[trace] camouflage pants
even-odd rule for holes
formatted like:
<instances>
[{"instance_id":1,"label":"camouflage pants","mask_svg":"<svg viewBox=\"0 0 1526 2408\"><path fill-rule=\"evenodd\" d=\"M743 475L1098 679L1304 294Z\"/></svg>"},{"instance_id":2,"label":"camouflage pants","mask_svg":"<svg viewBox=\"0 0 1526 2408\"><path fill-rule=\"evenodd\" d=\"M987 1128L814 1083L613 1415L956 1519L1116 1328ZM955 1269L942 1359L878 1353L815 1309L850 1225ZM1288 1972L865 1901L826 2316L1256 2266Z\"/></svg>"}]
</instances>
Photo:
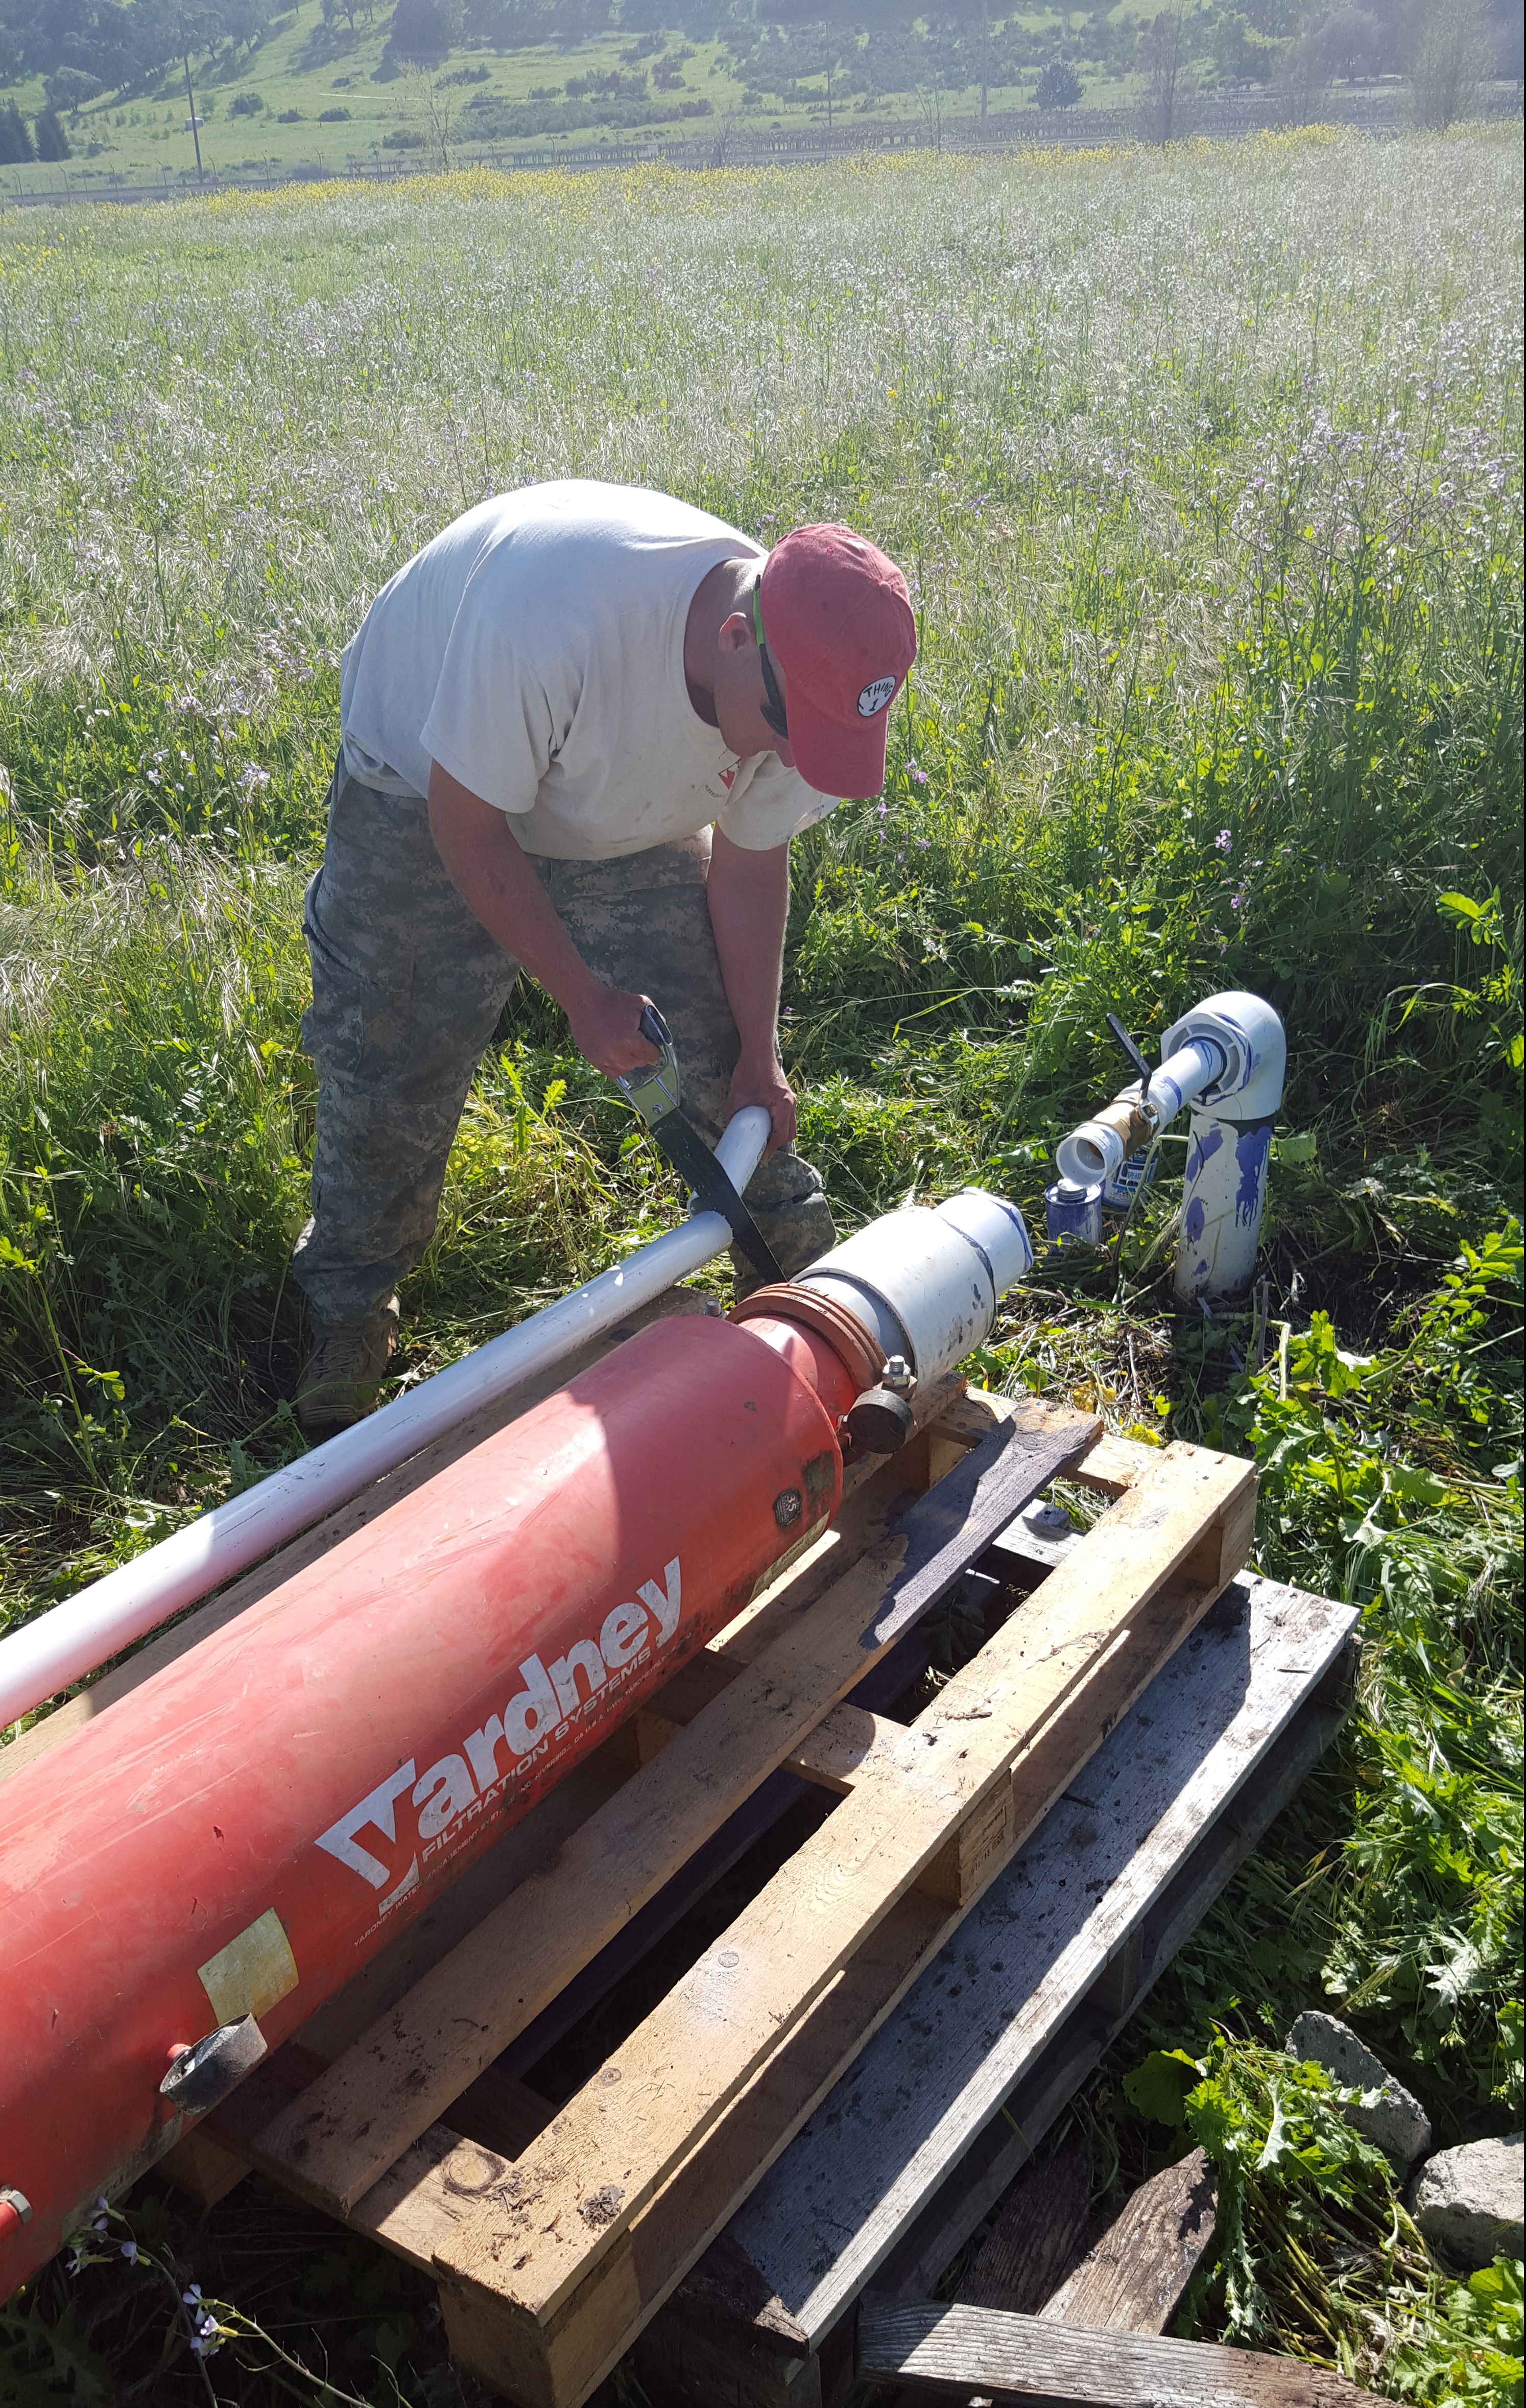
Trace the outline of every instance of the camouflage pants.
<instances>
[{"instance_id":1,"label":"camouflage pants","mask_svg":"<svg viewBox=\"0 0 1526 2408\"><path fill-rule=\"evenodd\" d=\"M312 967L313 1002L303 1022L303 1040L320 1073L310 1219L296 1243L292 1269L320 1328L365 1322L419 1260L435 1226L448 1157L473 1074L518 976L518 967L475 918L449 878L433 843L423 799L388 796L354 781L339 765L331 789L325 856L307 893L303 923ZM600 863L530 857L584 962L610 986L649 994L667 1018L677 1044L685 1112L714 1145L740 1043L722 982L705 893L710 843L707 834ZM835 1232L818 1172L791 1150L762 1164L746 1191L754 1216L785 1271L797 1270L833 1244Z\"/></svg>"}]
</instances>

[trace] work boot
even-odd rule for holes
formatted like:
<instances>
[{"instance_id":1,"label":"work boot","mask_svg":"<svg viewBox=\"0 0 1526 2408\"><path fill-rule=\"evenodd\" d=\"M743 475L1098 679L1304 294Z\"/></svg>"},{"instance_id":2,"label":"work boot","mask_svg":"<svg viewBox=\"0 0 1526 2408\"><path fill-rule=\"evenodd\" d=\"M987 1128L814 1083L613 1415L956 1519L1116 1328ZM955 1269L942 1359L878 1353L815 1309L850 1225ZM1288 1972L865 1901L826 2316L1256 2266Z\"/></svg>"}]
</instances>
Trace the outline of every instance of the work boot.
<instances>
[{"instance_id":1,"label":"work boot","mask_svg":"<svg viewBox=\"0 0 1526 2408\"><path fill-rule=\"evenodd\" d=\"M399 1310L397 1296L393 1295L366 1322L329 1326L314 1323L314 1346L298 1377L296 1406L298 1421L307 1435L321 1439L374 1412L380 1385L395 1344Z\"/></svg>"}]
</instances>

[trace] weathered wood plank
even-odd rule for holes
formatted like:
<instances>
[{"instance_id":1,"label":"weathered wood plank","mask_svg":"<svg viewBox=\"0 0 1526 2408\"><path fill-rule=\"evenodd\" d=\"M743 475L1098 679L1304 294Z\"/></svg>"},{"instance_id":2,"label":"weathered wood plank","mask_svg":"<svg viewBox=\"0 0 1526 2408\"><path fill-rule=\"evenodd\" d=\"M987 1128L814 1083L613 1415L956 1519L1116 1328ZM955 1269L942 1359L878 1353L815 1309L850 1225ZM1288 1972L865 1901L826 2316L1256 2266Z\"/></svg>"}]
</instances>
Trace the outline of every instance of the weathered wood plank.
<instances>
[{"instance_id":1,"label":"weathered wood plank","mask_svg":"<svg viewBox=\"0 0 1526 2408\"><path fill-rule=\"evenodd\" d=\"M1161 2335L1170 2321L1197 2266L1212 2243L1216 2228L1218 2179L1205 2151L1197 2148L1136 2189L1108 2229L1037 2311L1043 2319L1070 2326Z\"/></svg>"},{"instance_id":2,"label":"weathered wood plank","mask_svg":"<svg viewBox=\"0 0 1526 2408\"><path fill-rule=\"evenodd\" d=\"M967 2401L973 2389L1073 2408L1379 2408L1375 2396L1337 2375L1299 2361L1194 2343L1075 2329L1026 2316L962 2305L866 2297L859 2315L858 2372L876 2381L910 2383L932 2396Z\"/></svg>"},{"instance_id":3,"label":"weathered wood plank","mask_svg":"<svg viewBox=\"0 0 1526 2408\"><path fill-rule=\"evenodd\" d=\"M947 2180L959 2188L958 2163L1081 2000L1090 1993L1232 1804L1346 1641L1355 1612L1255 1578L1235 1584L1215 1613L1160 1673L1122 1729L1117 1729L921 1979L906 2009L884 2030L727 2228L729 2239L756 2269L758 2284L816 2341L834 2324ZM1234 1832L1227 1834L1226 1866L1235 1860ZM996 2193L987 2188L972 2224Z\"/></svg>"},{"instance_id":4,"label":"weathered wood plank","mask_svg":"<svg viewBox=\"0 0 1526 2408\"><path fill-rule=\"evenodd\" d=\"M1092 2155L1088 2130L1073 2119L1058 2147L1041 2162L1031 2160L1017 2175L955 2295L960 2303L1021 2314L1036 2314L1052 2294L1081 2248L1090 2221L1092 2181Z\"/></svg>"},{"instance_id":5,"label":"weathered wood plank","mask_svg":"<svg viewBox=\"0 0 1526 2408\"><path fill-rule=\"evenodd\" d=\"M909 1510L900 1533L860 1558L619 1793L566 1840L559 1855L468 1934L262 2135L256 2162L317 2203L346 2214L394 2159L699 1845L782 1761L1025 1501L1094 1440L1097 1425L1082 1416L1035 1409L1001 1423L959 1469Z\"/></svg>"},{"instance_id":6,"label":"weathered wood plank","mask_svg":"<svg viewBox=\"0 0 1526 2408\"><path fill-rule=\"evenodd\" d=\"M1010 1774L1013 1760L1093 1666L1120 1645L1131 1620L1183 1564L1220 1565L1228 1529L1242 1529L1255 1478L1250 1466L1201 1450L1174 1447L1162 1451L1073 1557L945 1689L889 1756L885 1775L862 1780L833 1816L584 2091L572 2100L518 2171L515 2200L488 2211L449 2259L455 2275L487 2281L543 2330L627 2230L630 2223L941 1847L948 1831ZM893 1598L863 1628L870 1644L888 1643L901 1626Z\"/></svg>"}]
</instances>

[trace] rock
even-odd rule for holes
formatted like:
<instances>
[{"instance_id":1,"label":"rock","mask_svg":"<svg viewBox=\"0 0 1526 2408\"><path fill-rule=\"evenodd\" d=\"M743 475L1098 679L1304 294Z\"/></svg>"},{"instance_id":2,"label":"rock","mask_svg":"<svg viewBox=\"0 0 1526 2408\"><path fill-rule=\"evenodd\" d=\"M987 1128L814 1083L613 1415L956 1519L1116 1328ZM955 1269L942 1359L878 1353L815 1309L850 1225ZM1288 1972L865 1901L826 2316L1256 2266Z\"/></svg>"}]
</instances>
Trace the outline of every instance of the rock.
<instances>
[{"instance_id":1,"label":"rock","mask_svg":"<svg viewBox=\"0 0 1526 2408\"><path fill-rule=\"evenodd\" d=\"M1296 2019L1286 2042L1287 2052L1299 2059L1320 2064L1340 2086L1368 2094L1365 2100L1344 2109L1347 2119L1368 2139L1382 2149L1401 2174L1432 2146L1432 2126L1421 2105L1343 2022L1319 2011L1306 2011Z\"/></svg>"},{"instance_id":2,"label":"rock","mask_svg":"<svg viewBox=\"0 0 1526 2408\"><path fill-rule=\"evenodd\" d=\"M1519 2259L1523 2253L1523 2135L1519 2133L1450 2148L1433 2157L1419 2173L1413 2190L1412 2213L1426 2241L1472 2269L1487 2266L1498 2256Z\"/></svg>"}]
</instances>

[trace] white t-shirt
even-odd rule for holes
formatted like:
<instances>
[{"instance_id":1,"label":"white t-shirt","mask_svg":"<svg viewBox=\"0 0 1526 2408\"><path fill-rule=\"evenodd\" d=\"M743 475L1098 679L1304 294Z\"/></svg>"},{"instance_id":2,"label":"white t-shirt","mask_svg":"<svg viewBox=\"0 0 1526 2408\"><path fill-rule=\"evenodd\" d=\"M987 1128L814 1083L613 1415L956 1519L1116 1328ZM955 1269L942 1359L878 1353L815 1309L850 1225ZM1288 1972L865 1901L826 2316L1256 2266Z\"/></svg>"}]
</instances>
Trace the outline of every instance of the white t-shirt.
<instances>
[{"instance_id":1,"label":"white t-shirt","mask_svg":"<svg viewBox=\"0 0 1526 2408\"><path fill-rule=\"evenodd\" d=\"M570 480L532 486L478 504L435 536L380 592L341 660L341 729L346 767L358 781L391 793L425 794L433 761L484 800L512 815L515 835L528 853L570 859L611 858L691 835L713 822L742 849L768 851L834 807L770 752L739 758L692 708L683 673L687 609L705 574L728 557L766 558L756 542L710 515L654 491Z\"/></svg>"}]
</instances>

